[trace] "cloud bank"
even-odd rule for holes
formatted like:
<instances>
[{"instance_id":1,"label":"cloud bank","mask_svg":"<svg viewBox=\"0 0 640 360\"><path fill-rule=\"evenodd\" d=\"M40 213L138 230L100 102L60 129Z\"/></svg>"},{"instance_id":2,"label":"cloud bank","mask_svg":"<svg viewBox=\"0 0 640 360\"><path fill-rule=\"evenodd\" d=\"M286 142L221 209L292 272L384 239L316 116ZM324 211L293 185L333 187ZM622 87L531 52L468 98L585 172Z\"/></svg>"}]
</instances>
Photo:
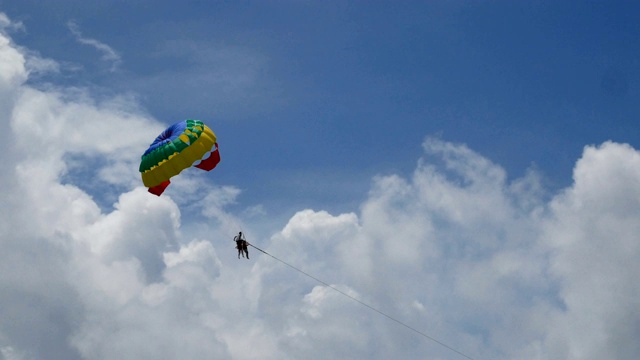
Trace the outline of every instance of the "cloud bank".
<instances>
[{"instance_id":1,"label":"cloud bank","mask_svg":"<svg viewBox=\"0 0 640 360\"><path fill-rule=\"evenodd\" d=\"M236 259L227 236L236 219L223 208L239 193L234 187L202 184L205 197L223 200L198 204L199 214L186 216L179 200L185 197L198 201L189 185L202 181L195 177L174 185L169 196L155 197L139 186L137 167L140 151L163 127L121 98L97 101L88 90L27 85L33 64L44 62L15 44L4 30L12 23L2 14L0 24L0 120L3 127L0 184L0 359L299 359L356 358L453 359L462 357L254 250L250 261ZM424 153L410 179L395 175L374 178L367 200L351 213L334 215L322 210L301 209L271 237L256 236L248 226L249 239L277 257L475 359L630 359L640 357L640 285L636 278L640 271L640 153L628 145L611 142L586 147L574 170L573 184L555 195L546 193L535 171L511 181L503 168L463 145L429 137L424 143ZM204 232L191 231L206 218L222 220ZM96 198L112 193L113 207L101 207Z\"/></svg>"}]
</instances>

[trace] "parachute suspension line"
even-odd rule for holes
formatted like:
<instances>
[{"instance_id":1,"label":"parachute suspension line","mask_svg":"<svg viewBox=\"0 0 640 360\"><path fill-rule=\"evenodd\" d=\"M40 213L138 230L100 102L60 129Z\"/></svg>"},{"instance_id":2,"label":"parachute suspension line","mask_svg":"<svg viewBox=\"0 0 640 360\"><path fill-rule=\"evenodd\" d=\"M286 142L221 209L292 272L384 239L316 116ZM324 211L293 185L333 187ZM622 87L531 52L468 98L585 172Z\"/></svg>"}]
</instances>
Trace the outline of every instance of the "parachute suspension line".
<instances>
[{"instance_id":1,"label":"parachute suspension line","mask_svg":"<svg viewBox=\"0 0 640 360\"><path fill-rule=\"evenodd\" d=\"M284 261L249 243L248 245L263 253L287 266L320 283L362 305L396 323L422 336L427 339L432 341L470 360L475 360L467 355L440 341L391 316L356 298L323 281Z\"/></svg>"},{"instance_id":2,"label":"parachute suspension line","mask_svg":"<svg viewBox=\"0 0 640 360\"><path fill-rule=\"evenodd\" d=\"M231 226L229 227L233 229L235 235L237 235L239 230L240 231L244 233L244 231L238 221L233 215L229 214L225 214L225 221Z\"/></svg>"}]
</instances>

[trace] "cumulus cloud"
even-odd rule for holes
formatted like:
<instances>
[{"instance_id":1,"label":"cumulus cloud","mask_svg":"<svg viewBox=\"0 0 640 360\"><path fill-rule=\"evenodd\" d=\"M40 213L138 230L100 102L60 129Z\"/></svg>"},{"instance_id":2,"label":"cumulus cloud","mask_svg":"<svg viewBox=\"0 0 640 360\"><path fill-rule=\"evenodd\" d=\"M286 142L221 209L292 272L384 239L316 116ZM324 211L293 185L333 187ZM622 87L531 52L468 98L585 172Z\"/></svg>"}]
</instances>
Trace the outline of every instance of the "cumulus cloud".
<instances>
[{"instance_id":1,"label":"cumulus cloud","mask_svg":"<svg viewBox=\"0 0 640 360\"><path fill-rule=\"evenodd\" d=\"M219 240L242 221L225 210L240 193L235 187L214 185L188 173L161 197L150 196L140 185L136 169L140 151L164 127L121 98L96 100L88 90L56 88L37 89L29 85L28 54L0 30L0 121L6 130L0 134L3 145L0 202L0 359L293 359L360 358L451 359L463 357L350 299L361 301L475 359L632 359L640 356L639 266L640 153L631 146L612 142L586 147L574 170L574 184L556 194L546 194L534 169L519 179L510 180L504 169L466 146L432 138L424 141L424 154L410 178L394 175L377 177L360 208L346 214L331 214L323 210L301 209L269 237L254 236L248 227L249 240L270 254L331 284L326 286L251 248L251 260L236 260L229 239ZM114 203L106 209L96 199L110 192ZM193 184L204 190L204 197L194 195ZM6 28L10 22L3 14L0 23Z\"/></svg>"},{"instance_id":2,"label":"cumulus cloud","mask_svg":"<svg viewBox=\"0 0 640 360\"><path fill-rule=\"evenodd\" d=\"M552 220L546 224L544 238L552 253L549 271L560 283L559 296L566 310L558 314L553 320L552 330L547 336L551 354L558 354L566 358L604 358L628 359L637 357L640 353L640 346L636 340L640 334L640 286L637 281L637 276L640 272L640 242L637 235L640 230L638 219L640 215L640 154L630 146L608 142L598 147L587 147L574 170L575 185L555 198L551 204Z\"/></svg>"}]
</instances>

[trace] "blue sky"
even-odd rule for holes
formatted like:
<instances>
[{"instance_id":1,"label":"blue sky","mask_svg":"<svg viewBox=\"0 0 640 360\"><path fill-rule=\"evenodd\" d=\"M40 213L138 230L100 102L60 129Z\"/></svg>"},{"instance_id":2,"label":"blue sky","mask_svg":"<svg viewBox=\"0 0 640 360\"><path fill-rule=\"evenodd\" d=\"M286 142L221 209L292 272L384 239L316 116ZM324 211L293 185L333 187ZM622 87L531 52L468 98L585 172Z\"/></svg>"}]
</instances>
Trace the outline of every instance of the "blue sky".
<instances>
[{"instance_id":1,"label":"blue sky","mask_svg":"<svg viewBox=\"0 0 640 360\"><path fill-rule=\"evenodd\" d=\"M275 1L255 2L139 2L92 4L73 2L43 4L27 1L3 2L4 11L27 26L28 31L16 35L16 40L48 57L82 67L55 80L71 85L95 87L104 93L132 92L152 116L167 124L189 117L206 119L220 137L224 162L217 176L218 182L239 184L245 191L240 202L291 203L314 207L329 205L341 211L361 199L373 174L412 171L424 136L437 135L448 141L464 143L505 167L511 176L520 176L534 163L557 189L570 183L572 163L586 145L611 140L635 144L639 141L636 129L639 38L634 15L640 9L630 2L418 2ZM77 42L67 25L72 20L83 35L108 45L120 56L115 72L97 49ZM620 84L622 91L610 90L606 83ZM283 175L295 179L281 187Z\"/></svg>"},{"instance_id":2,"label":"blue sky","mask_svg":"<svg viewBox=\"0 0 640 360\"><path fill-rule=\"evenodd\" d=\"M251 260L237 260L231 237L242 229L251 243L474 359L628 359L640 357L638 305L640 186L639 104L640 4L620 1L414 1L115 1L111 2L0 0L0 124L4 125L0 203L0 360L55 359L294 359L359 358L454 359L463 357L361 306L329 288L252 249ZM168 125L187 118L203 119L218 135L222 162L213 172L184 171L161 197L151 196L141 184L137 165L148 144Z\"/></svg>"}]
</instances>

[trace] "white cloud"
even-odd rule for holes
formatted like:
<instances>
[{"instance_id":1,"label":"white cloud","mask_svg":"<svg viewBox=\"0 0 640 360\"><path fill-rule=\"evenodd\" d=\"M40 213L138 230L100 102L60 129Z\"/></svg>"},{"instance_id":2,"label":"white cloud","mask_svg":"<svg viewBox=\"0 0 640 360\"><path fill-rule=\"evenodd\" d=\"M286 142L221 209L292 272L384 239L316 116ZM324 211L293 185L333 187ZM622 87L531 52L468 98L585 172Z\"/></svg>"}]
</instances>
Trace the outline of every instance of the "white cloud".
<instances>
[{"instance_id":1,"label":"white cloud","mask_svg":"<svg viewBox=\"0 0 640 360\"><path fill-rule=\"evenodd\" d=\"M122 61L121 56L112 48L108 45L98 40L91 38L84 37L77 24L72 21L67 22L67 26L71 32L74 36L77 42L81 44L90 46L102 53L101 59L106 62L111 63L111 72L116 71L118 67Z\"/></svg>"},{"instance_id":2,"label":"white cloud","mask_svg":"<svg viewBox=\"0 0 640 360\"><path fill-rule=\"evenodd\" d=\"M27 84L26 51L14 45L6 33L0 32L0 122L4 126L0 202L0 357L7 359L228 359L424 358L445 359L462 358L454 352L392 321L266 255L251 249L251 260L236 260L231 242L219 240L243 222L224 210L235 202L239 189L205 184L199 176L187 174L173 184L169 196L151 197L140 185L136 170L140 152L163 128L124 97L97 102L87 90L58 88L35 89ZM424 144L425 154L410 179L394 175L377 177L359 211L336 215L320 210L300 210L269 239L253 235L249 238L269 253L473 358L547 359L632 359L640 356L639 275L640 153L629 146L612 142L586 147L574 170L574 183L549 200L533 169L524 178L509 181L504 169L465 146L428 138ZM102 192L112 192L116 203L105 211L94 199ZM101 192L85 190L87 182L100 185ZM194 184L205 196L194 196ZM0 23L11 24L3 14Z\"/></svg>"},{"instance_id":3,"label":"white cloud","mask_svg":"<svg viewBox=\"0 0 640 360\"><path fill-rule=\"evenodd\" d=\"M15 31L25 31L26 29L23 23L19 21L12 21L6 14L2 13L0 13L0 31L14 32Z\"/></svg>"},{"instance_id":4,"label":"white cloud","mask_svg":"<svg viewBox=\"0 0 640 360\"><path fill-rule=\"evenodd\" d=\"M548 340L550 350L567 358L607 358L628 359L637 357L640 352L640 346L636 340L640 334L640 285L637 280L640 269L639 257L640 209L640 154L630 146L608 142L598 147L586 147L583 156L577 164L574 173L575 185L552 201L551 208L554 216L545 229L545 239L552 252L550 272L562 284L558 295L567 309L554 318Z\"/></svg>"},{"instance_id":5,"label":"white cloud","mask_svg":"<svg viewBox=\"0 0 640 360\"><path fill-rule=\"evenodd\" d=\"M156 99L160 106L165 106L167 111L180 111L205 114L212 113L219 118L243 118L232 114L258 113L263 115L286 102L286 97L282 90L282 85L278 80L271 77L268 70L269 58L256 47L245 46L242 41L230 43L217 40L215 35L205 41L194 39L184 39L177 35L185 30L175 28L176 24L166 24L165 32L167 40L158 42L148 50L148 56L161 63L171 60L172 65L158 72L127 78L127 85ZM167 79L171 79L171 87L166 86ZM152 31L154 36L158 36L155 26Z\"/></svg>"},{"instance_id":6,"label":"white cloud","mask_svg":"<svg viewBox=\"0 0 640 360\"><path fill-rule=\"evenodd\" d=\"M25 66L25 57L12 43L11 39L4 35L0 37L0 60L3 64L3 68L0 72L0 86L3 90L8 89L25 81L27 76L27 72ZM0 19L1 20L6 20L6 16Z\"/></svg>"}]
</instances>

